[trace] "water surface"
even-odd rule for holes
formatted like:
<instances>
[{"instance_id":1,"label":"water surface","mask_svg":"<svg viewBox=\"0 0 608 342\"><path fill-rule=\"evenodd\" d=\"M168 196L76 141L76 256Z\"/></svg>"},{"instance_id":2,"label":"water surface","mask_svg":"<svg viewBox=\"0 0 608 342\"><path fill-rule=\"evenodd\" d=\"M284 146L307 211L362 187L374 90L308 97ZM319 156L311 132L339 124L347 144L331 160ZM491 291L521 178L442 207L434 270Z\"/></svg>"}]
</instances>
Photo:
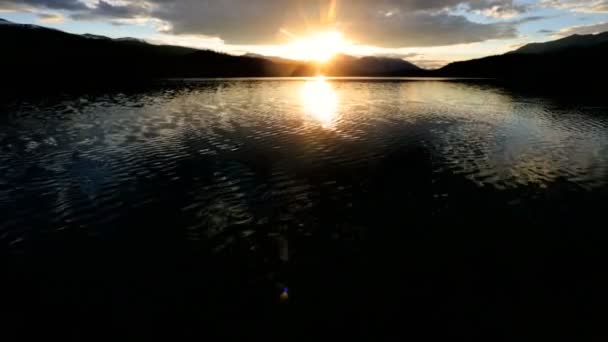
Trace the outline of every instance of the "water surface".
<instances>
[{"instance_id":1,"label":"water surface","mask_svg":"<svg viewBox=\"0 0 608 342\"><path fill-rule=\"evenodd\" d=\"M595 306L569 297L573 292L600 293L591 261L602 255L603 212L608 202L608 104L600 102L530 94L478 80L307 79L176 80L138 90L86 93L12 99L0 106L0 244L7 257L13 291L30 293L15 304L22 317L46 322L58 331L68 330L83 338L109 319L113 328L137 335L150 330L149 322L178 320L180 335L204 335L196 327L213 325L213 332L232 335L241 332L277 333L277 323L290 331L329 324L374 336L400 326L395 317L408 317L414 329L447 323L449 336L468 336L479 324L515 336L539 314L552 315L553 299L591 311ZM52 319L57 303L68 303L66 312ZM128 319L132 314L142 318L142 327ZM80 322L66 328L63 318ZM94 315L93 324L77 313ZM584 272L581 282L570 282ZM558 284L555 293L545 288Z\"/></svg>"}]
</instances>

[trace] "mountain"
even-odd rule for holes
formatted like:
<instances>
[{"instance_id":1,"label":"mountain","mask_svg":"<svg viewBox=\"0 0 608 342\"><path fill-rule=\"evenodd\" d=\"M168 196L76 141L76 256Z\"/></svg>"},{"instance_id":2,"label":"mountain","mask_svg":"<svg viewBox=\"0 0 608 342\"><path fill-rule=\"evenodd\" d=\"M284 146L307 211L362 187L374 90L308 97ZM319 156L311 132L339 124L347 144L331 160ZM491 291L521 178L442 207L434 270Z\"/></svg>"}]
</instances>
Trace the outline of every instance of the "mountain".
<instances>
[{"instance_id":1,"label":"mountain","mask_svg":"<svg viewBox=\"0 0 608 342\"><path fill-rule=\"evenodd\" d=\"M130 38L115 39L92 34L77 35L39 26L18 24L0 19L0 39L3 45L2 59L9 66L3 76L14 81L46 80L85 81L92 83L101 80L171 77L267 77L312 76L322 71L328 76L381 76L400 75L422 71L417 66L400 59L377 57L367 57L359 58L343 55L322 67L316 64L275 57L268 57L250 54L243 56L237 56L211 51L176 46L154 45L138 39Z\"/></svg>"},{"instance_id":2,"label":"mountain","mask_svg":"<svg viewBox=\"0 0 608 342\"><path fill-rule=\"evenodd\" d=\"M78 35L33 25L18 24L0 19L0 37L3 47L1 54L5 67L3 74L5 80L28 82L33 80L66 81L78 80L82 82L93 83L103 80L178 77L272 77L311 76L321 72L327 76L441 76L498 78L512 80L532 80L549 81L559 79L574 79L583 80L591 75L595 80L608 76L608 33L589 35L576 35L549 42L529 44L506 54L453 63L438 70L428 71L399 58L379 57L357 57L345 55L338 55L325 65L250 54L243 56L237 56L211 51L175 46L155 45L133 38L116 39L90 34Z\"/></svg>"},{"instance_id":3,"label":"mountain","mask_svg":"<svg viewBox=\"0 0 608 342\"><path fill-rule=\"evenodd\" d=\"M234 56L217 52L176 46L155 45L133 38L112 39L107 37L89 34L78 35L33 25L24 25L2 20L0 24L0 40L3 46L2 57L5 66L9 66L3 73L3 77L14 81L45 80L70 81L75 80L86 81L90 83L105 79L130 79L172 77L296 76L312 74L313 69L301 62L277 63L261 58Z\"/></svg>"},{"instance_id":4,"label":"mountain","mask_svg":"<svg viewBox=\"0 0 608 342\"><path fill-rule=\"evenodd\" d=\"M210 51L175 46L153 45L134 38L124 38L114 39L92 34L77 35L33 25L16 24L3 20L0 23L0 38L4 46L3 58L11 67L4 76L15 79L49 78L62 79L112 79L117 77L130 79L137 78L177 77L294 76L311 76L321 71L328 76L379 76L402 75L422 70L405 60L383 57L367 57L359 58L341 55L322 67L315 64L281 58L250 54L243 56L236 56Z\"/></svg>"},{"instance_id":5,"label":"mountain","mask_svg":"<svg viewBox=\"0 0 608 342\"><path fill-rule=\"evenodd\" d=\"M344 54L339 54L326 63L317 67L320 72L327 76L388 76L411 75L424 72L424 70L413 64L402 59L386 57L376 57L372 56L366 57L356 57ZM266 56L249 53L244 56L259 58L263 58L278 63L292 63L296 61L278 57Z\"/></svg>"},{"instance_id":6,"label":"mountain","mask_svg":"<svg viewBox=\"0 0 608 342\"><path fill-rule=\"evenodd\" d=\"M285 64L292 63L298 63L298 61L290 59L274 56L267 56L259 54L253 53L248 53L242 56L244 57L259 58L264 59L277 63Z\"/></svg>"},{"instance_id":7,"label":"mountain","mask_svg":"<svg viewBox=\"0 0 608 342\"><path fill-rule=\"evenodd\" d=\"M592 35L577 35L550 42L530 44L511 52L501 55L466 61L452 63L438 70L434 74L440 76L471 77L499 78L509 80L539 81L543 82L564 79L587 81L589 77L600 79L608 76L608 33Z\"/></svg>"},{"instance_id":8,"label":"mountain","mask_svg":"<svg viewBox=\"0 0 608 342\"><path fill-rule=\"evenodd\" d=\"M511 54L539 54L556 52L571 48L587 48L597 46L604 43L608 43L608 32L598 34L582 35L573 35L560 39L543 43L534 43L528 44L516 50L508 53Z\"/></svg>"},{"instance_id":9,"label":"mountain","mask_svg":"<svg viewBox=\"0 0 608 342\"><path fill-rule=\"evenodd\" d=\"M424 70L411 63L399 58L379 57L362 57L360 58L342 54L335 57L323 67L324 74L331 76L349 76L353 75L360 76L406 76L424 72Z\"/></svg>"}]
</instances>

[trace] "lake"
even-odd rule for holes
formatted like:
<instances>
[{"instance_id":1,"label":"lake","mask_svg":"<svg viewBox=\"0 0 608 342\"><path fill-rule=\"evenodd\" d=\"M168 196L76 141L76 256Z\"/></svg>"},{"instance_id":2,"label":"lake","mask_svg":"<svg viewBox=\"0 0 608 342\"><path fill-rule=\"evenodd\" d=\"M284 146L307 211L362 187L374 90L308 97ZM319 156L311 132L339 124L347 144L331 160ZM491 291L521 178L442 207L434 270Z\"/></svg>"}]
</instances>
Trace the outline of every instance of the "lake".
<instances>
[{"instance_id":1,"label":"lake","mask_svg":"<svg viewBox=\"0 0 608 342\"><path fill-rule=\"evenodd\" d=\"M0 105L0 249L5 270L3 301L15 334L48 334L77 339L106 339L118 337L166 336L176 339L196 337L262 337L287 341L320 332L339 337L446 337L515 339L522 336L595 336L605 322L608 284L603 261L607 239L605 213L608 208L608 100L534 93L484 80L426 79L309 79L169 80L141 88L110 91L71 92L6 99Z\"/></svg>"}]
</instances>

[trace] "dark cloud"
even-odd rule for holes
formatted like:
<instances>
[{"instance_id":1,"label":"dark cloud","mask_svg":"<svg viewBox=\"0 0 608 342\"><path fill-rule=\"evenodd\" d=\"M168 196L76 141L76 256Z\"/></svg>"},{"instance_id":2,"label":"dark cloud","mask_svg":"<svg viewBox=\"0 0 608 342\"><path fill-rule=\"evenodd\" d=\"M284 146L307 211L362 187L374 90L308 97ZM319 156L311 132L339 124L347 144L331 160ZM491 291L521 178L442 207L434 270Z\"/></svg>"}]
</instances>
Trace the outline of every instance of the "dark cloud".
<instances>
[{"instance_id":1,"label":"dark cloud","mask_svg":"<svg viewBox=\"0 0 608 342\"><path fill-rule=\"evenodd\" d=\"M320 10L317 6L311 6L312 1L304 2L289 0L225 0L221 1L205 0L179 0L173 1L151 0L156 6L153 16L171 23L173 33L180 34L202 34L220 37L230 43L241 43L246 44L267 43L275 41L279 35L280 28L284 28L294 32L301 31L309 25L319 26Z\"/></svg>"},{"instance_id":2,"label":"dark cloud","mask_svg":"<svg viewBox=\"0 0 608 342\"><path fill-rule=\"evenodd\" d=\"M120 2L101 0L89 7L76 0L28 0L17 2L39 7L68 10L74 19L105 18L109 20L148 17L158 19L168 23L169 31L175 34L200 34L219 37L231 44L272 44L285 35L285 30L297 36L323 29L339 29L349 37L361 43L387 47L404 47L446 45L516 37L518 21L496 21L489 23L480 23L469 20L461 13L472 12L496 18L510 17L525 12L527 7L513 0L336 0L333 7L331 0L127 0ZM0 0L0 3L16 3L17 1Z\"/></svg>"},{"instance_id":3,"label":"dark cloud","mask_svg":"<svg viewBox=\"0 0 608 342\"><path fill-rule=\"evenodd\" d=\"M463 16L453 15L445 13L434 14L424 13L398 13L388 17L385 15L366 18L361 30L354 30L352 35L362 41L371 41L380 46L394 47L427 46L446 45L477 42L493 39L502 39L518 37L517 26L522 23L540 19L539 17L531 17L514 21L483 24L470 21Z\"/></svg>"},{"instance_id":4,"label":"dark cloud","mask_svg":"<svg viewBox=\"0 0 608 342\"><path fill-rule=\"evenodd\" d=\"M134 1L131 3L127 3L124 5L114 5L106 1L100 0L94 8L90 8L85 11L81 11L74 13L71 17L75 19L91 19L98 18L121 19L125 19L134 18L142 16L147 16L149 13L149 8L145 2L138 2Z\"/></svg>"},{"instance_id":5,"label":"dark cloud","mask_svg":"<svg viewBox=\"0 0 608 342\"><path fill-rule=\"evenodd\" d=\"M382 8L387 8L398 9L404 11L436 11L457 8L468 10L481 11L491 10L493 9L499 12L513 11L520 12L526 12L527 6L520 4L513 0L378 0L374 1L358 0L343 1L347 6L351 6L355 2L361 5L365 8L369 6L376 6Z\"/></svg>"},{"instance_id":6,"label":"dark cloud","mask_svg":"<svg viewBox=\"0 0 608 342\"><path fill-rule=\"evenodd\" d=\"M147 2L142 0L128 0L121 4L116 4L103 0L96 1L93 6L88 6L81 0L0 0L0 9L13 10L27 10L31 11L51 9L71 12L70 16L74 19L92 19L96 18L117 19L134 18L149 15L149 6Z\"/></svg>"},{"instance_id":7,"label":"dark cloud","mask_svg":"<svg viewBox=\"0 0 608 342\"><path fill-rule=\"evenodd\" d=\"M335 18L328 18L323 14L328 12L328 0L324 6L323 1L273 0L249 0L245 1L231 0L218 1L184 0L176 1L150 0L158 6L153 16L171 23L173 33L179 34L190 33L199 33L220 37L229 43L242 44L271 43L276 41L281 27L296 35L325 28L329 25L345 32L349 36L362 43L390 47L427 46L475 42L491 39L510 38L517 36L516 23L502 23L482 24L473 22L461 15L450 14L449 9L489 12L496 16L504 13L523 12L525 7L517 4L512 0L377 0L338 0Z\"/></svg>"},{"instance_id":8,"label":"dark cloud","mask_svg":"<svg viewBox=\"0 0 608 342\"><path fill-rule=\"evenodd\" d=\"M0 9L8 9L31 8L56 9L62 10L75 11L81 11L88 10L88 8L85 4L78 0L0 0Z\"/></svg>"}]
</instances>

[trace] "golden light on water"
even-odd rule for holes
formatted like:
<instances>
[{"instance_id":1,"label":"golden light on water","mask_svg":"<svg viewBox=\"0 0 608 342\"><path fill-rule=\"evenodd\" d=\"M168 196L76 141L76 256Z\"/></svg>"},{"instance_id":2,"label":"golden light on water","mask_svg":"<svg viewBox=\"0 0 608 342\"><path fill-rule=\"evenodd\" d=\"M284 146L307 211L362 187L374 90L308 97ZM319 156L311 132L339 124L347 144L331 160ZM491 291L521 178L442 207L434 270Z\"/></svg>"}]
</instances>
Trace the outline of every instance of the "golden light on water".
<instances>
[{"instance_id":1,"label":"golden light on water","mask_svg":"<svg viewBox=\"0 0 608 342\"><path fill-rule=\"evenodd\" d=\"M325 128L333 128L336 122L338 113L339 100L338 96L330 83L322 75L312 80L307 81L303 86L301 92L301 99L305 114L307 115L319 123Z\"/></svg>"}]
</instances>

